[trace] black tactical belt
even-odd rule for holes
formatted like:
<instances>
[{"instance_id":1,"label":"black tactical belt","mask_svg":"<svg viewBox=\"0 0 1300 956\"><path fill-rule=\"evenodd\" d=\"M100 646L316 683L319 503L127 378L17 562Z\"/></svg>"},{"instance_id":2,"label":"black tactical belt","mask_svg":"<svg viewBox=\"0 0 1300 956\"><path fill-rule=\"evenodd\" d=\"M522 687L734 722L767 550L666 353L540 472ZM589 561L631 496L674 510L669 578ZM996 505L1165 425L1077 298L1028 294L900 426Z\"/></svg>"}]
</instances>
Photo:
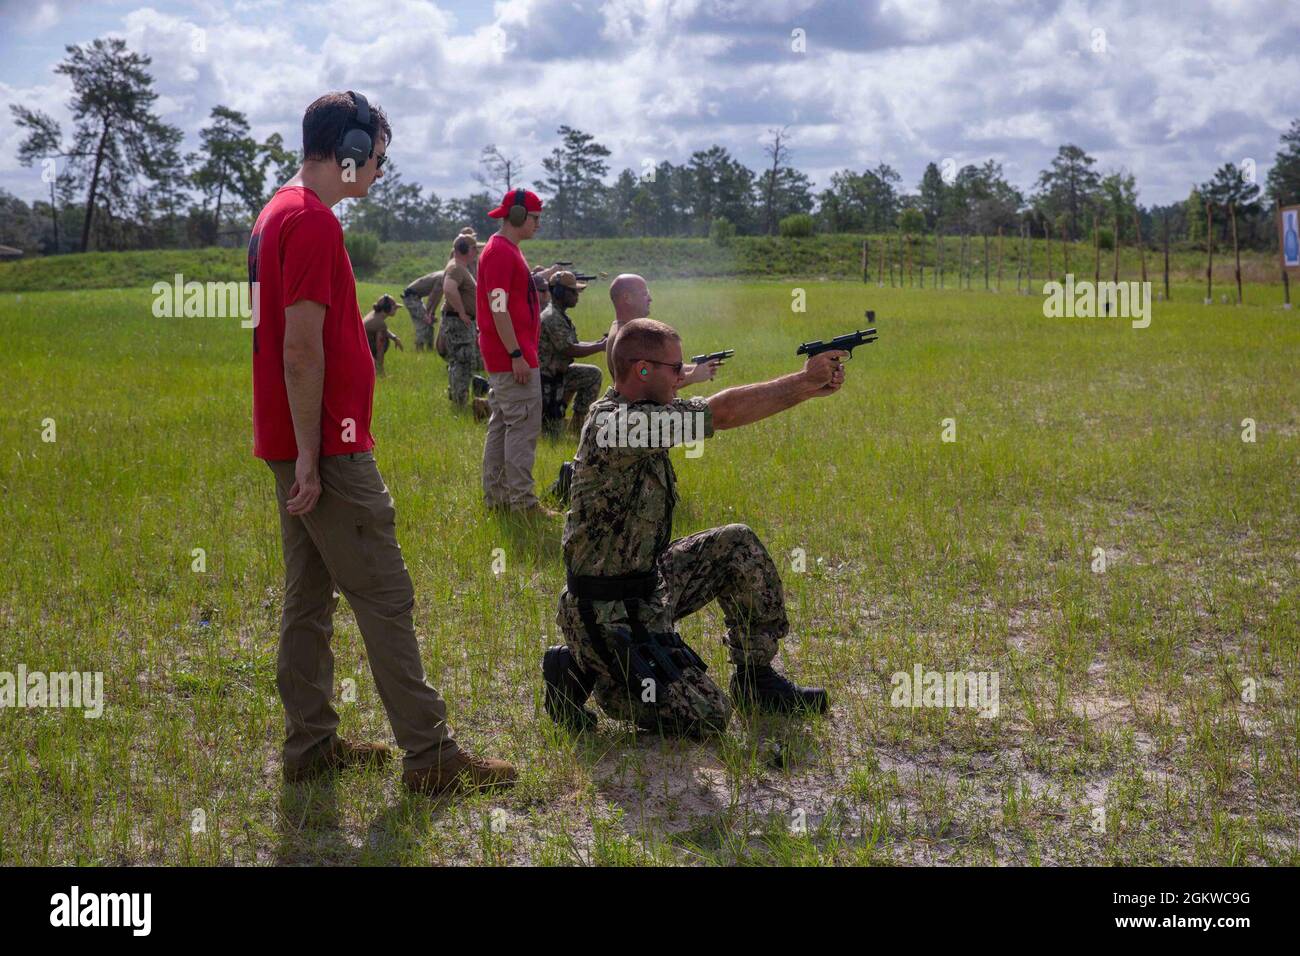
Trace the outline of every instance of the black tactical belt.
<instances>
[{"instance_id":1,"label":"black tactical belt","mask_svg":"<svg viewBox=\"0 0 1300 956\"><path fill-rule=\"evenodd\" d=\"M582 601L611 601L648 600L653 596L658 584L658 571L605 576L581 576L566 572L567 580L567 589L572 596Z\"/></svg>"}]
</instances>

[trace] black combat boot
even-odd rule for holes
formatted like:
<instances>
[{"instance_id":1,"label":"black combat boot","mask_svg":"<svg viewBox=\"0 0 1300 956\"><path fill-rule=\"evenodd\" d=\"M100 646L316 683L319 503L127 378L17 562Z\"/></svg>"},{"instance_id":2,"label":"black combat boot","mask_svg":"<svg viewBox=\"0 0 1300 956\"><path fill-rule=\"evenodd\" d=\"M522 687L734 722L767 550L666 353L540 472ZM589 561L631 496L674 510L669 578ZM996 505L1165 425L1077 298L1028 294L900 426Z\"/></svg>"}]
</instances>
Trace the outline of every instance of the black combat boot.
<instances>
[{"instance_id":1,"label":"black combat boot","mask_svg":"<svg viewBox=\"0 0 1300 956\"><path fill-rule=\"evenodd\" d=\"M594 729L597 723L596 715L583 706L593 690L594 682L579 665L566 645L549 647L543 658L544 706L552 721L574 732Z\"/></svg>"},{"instance_id":2,"label":"black combat boot","mask_svg":"<svg viewBox=\"0 0 1300 956\"><path fill-rule=\"evenodd\" d=\"M730 683L731 696L739 709L756 708L763 711L781 713L805 712L824 713L828 710L829 699L825 689L818 687L799 687L770 666L738 665Z\"/></svg>"}]
</instances>

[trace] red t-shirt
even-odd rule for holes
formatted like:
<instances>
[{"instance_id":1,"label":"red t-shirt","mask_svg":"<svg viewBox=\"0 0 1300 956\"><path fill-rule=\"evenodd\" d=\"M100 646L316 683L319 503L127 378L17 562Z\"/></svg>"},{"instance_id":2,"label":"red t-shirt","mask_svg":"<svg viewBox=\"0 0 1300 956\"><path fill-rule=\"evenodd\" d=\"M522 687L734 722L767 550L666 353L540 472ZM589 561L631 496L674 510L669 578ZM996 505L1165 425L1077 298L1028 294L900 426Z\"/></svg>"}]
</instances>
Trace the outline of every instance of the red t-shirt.
<instances>
[{"instance_id":1,"label":"red t-shirt","mask_svg":"<svg viewBox=\"0 0 1300 956\"><path fill-rule=\"evenodd\" d=\"M281 188L259 214L248 247L249 280L257 291L253 335L253 414L254 456L269 460L294 460L298 453L285 380L283 356L287 307L306 299L326 306L322 335L324 358L320 454L324 456L367 451L375 446L370 432L375 371L357 299L355 280L339 221L309 188L296 186Z\"/></svg>"},{"instance_id":2,"label":"red t-shirt","mask_svg":"<svg viewBox=\"0 0 1300 956\"><path fill-rule=\"evenodd\" d=\"M504 290L506 294L506 309L509 313L516 338L529 366L538 368L538 350L540 334L540 305L527 263L516 244L498 233L491 236L479 257L476 300L479 349L482 353L486 370L493 373L511 372L511 359L498 333L491 314L494 290Z\"/></svg>"}]
</instances>

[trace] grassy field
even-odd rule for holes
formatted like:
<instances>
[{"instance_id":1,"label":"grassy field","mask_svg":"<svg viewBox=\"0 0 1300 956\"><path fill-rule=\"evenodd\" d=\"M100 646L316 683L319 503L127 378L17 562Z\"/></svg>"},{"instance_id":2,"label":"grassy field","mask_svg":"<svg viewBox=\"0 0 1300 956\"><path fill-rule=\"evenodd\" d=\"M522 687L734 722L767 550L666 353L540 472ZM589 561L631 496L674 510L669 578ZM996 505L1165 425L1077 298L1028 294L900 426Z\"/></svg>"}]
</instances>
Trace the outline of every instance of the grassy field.
<instances>
[{"instance_id":1,"label":"grassy field","mask_svg":"<svg viewBox=\"0 0 1300 956\"><path fill-rule=\"evenodd\" d=\"M0 864L598 863L1300 864L1300 375L1300 323L1273 288L1253 291L1247 307L1202 306L1198 287L1180 287L1144 330L1117 319L1044 319L1041 297L892 289L808 279L808 313L791 314L791 282L685 281L655 283L655 314L680 328L688 352L736 348L718 384L757 380L796 368L795 344L858 328L862 308L876 309L880 342L857 353L842 393L712 440L698 460L673 452L680 480L677 534L739 520L753 525L782 569L793 630L781 653L789 673L832 690L832 713L817 720L734 719L727 736L708 745L665 741L608 722L578 741L554 730L540 709L540 651L557 640L554 603L563 578L558 523L533 528L485 513L478 492L482 428L448 410L444 364L435 356L393 352L376 394L377 459L397 502L400 540L417 589L417 622L425 664L465 744L518 762L522 776L514 792L440 805L405 795L396 771L346 774L333 785L285 792L278 776L282 718L273 678L282 577L271 473L251 456L248 335L235 320L153 319L148 289L0 294L0 491L0 671L103 671L107 708L99 720L64 710L0 710ZM965 709L891 707L891 674L924 670L998 672L1001 711L991 720ZM391 739L354 622L343 602L335 638L337 680L354 679L357 700L339 705L346 736ZM718 609L708 608L682 628L720 681L729 677ZM574 312L583 337L595 337L611 318L602 290ZM536 476L547 483L573 447L542 442ZM956 442L942 441L943 419L955 419ZM1257 441L1242 441L1244 418L1256 421ZM206 571L192 571L194 548L205 549ZM505 550L506 571L493 573L493 549Z\"/></svg>"}]
</instances>

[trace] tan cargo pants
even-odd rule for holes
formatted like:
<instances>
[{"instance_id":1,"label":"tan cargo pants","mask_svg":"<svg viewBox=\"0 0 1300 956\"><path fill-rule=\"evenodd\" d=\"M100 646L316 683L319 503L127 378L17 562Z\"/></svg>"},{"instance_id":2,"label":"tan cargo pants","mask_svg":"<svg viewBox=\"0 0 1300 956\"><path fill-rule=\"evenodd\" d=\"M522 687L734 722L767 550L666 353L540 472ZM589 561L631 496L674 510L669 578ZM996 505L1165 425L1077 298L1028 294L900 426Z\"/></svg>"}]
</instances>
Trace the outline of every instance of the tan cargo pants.
<instances>
[{"instance_id":1,"label":"tan cargo pants","mask_svg":"<svg viewBox=\"0 0 1300 956\"><path fill-rule=\"evenodd\" d=\"M532 472L538 440L541 432L542 408L541 378L538 369L532 368L527 384L522 385L515 381L513 373L490 373L488 403L491 410L485 442L482 477L485 501L488 507L507 507L514 510L525 509L538 503Z\"/></svg>"},{"instance_id":2,"label":"tan cargo pants","mask_svg":"<svg viewBox=\"0 0 1300 956\"><path fill-rule=\"evenodd\" d=\"M330 647L333 614L341 591L353 610L365 644L369 665L396 740L405 752L404 769L423 769L450 758L458 749L446 720L446 704L426 680L413 623L414 591L395 533L394 503L380 475L372 452L321 457L320 462L321 495L312 511L302 515L289 515L284 506L295 479L293 461L268 461L275 476L285 568L285 587L276 680L285 711L286 737L282 756L286 767L300 765L312 749L334 738L340 720L331 703L334 690L334 658Z\"/></svg>"}]
</instances>

